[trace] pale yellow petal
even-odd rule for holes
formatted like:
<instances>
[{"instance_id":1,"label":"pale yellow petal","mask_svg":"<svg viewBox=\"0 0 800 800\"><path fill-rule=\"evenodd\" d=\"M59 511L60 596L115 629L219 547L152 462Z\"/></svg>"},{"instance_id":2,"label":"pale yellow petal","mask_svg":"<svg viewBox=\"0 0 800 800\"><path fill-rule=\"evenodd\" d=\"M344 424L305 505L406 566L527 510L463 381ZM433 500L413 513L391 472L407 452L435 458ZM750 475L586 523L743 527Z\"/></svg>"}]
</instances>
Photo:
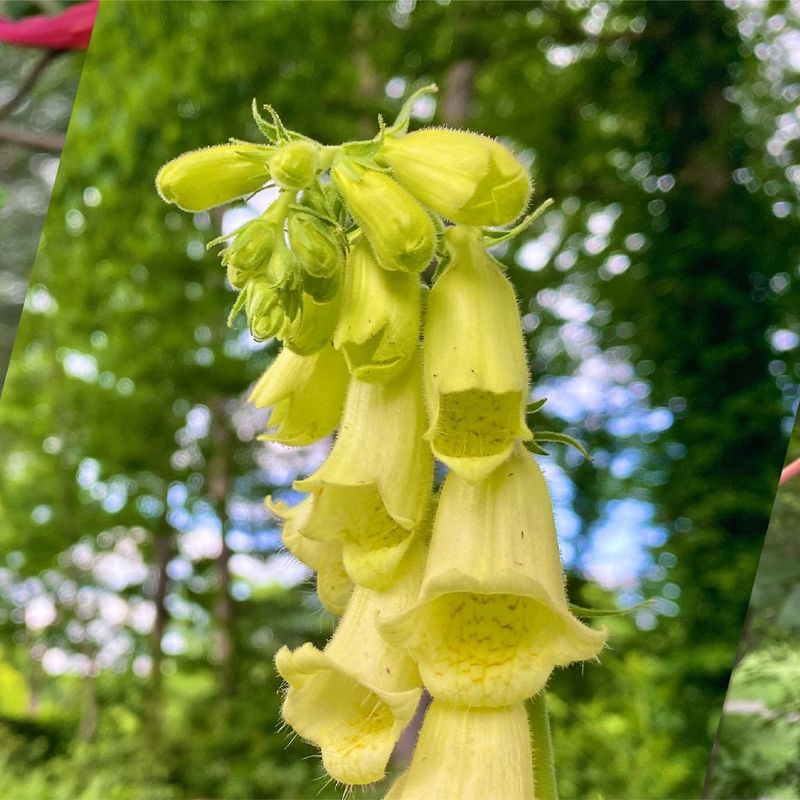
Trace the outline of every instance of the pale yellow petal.
<instances>
[{"instance_id":1,"label":"pale yellow petal","mask_svg":"<svg viewBox=\"0 0 800 800\"><path fill-rule=\"evenodd\" d=\"M426 435L436 456L454 471L471 481L481 480L509 456L515 439L531 440L525 417L528 393L528 371L516 299L510 283L493 260L485 252L477 231L456 226L446 230L445 239L451 254L450 264L431 290L426 316L424 343L424 361L426 393L430 422Z\"/></svg>"},{"instance_id":2,"label":"pale yellow petal","mask_svg":"<svg viewBox=\"0 0 800 800\"><path fill-rule=\"evenodd\" d=\"M418 663L426 688L438 699L481 707L520 702L541 691L554 667L596 657L605 642L605 632L587 627L569 613L550 500L540 469L520 444L512 457L484 481L473 485L452 472L446 479L435 520L428 562L418 604L396 619L382 615L380 627L387 639L398 647L405 647Z\"/></svg>"}]
</instances>

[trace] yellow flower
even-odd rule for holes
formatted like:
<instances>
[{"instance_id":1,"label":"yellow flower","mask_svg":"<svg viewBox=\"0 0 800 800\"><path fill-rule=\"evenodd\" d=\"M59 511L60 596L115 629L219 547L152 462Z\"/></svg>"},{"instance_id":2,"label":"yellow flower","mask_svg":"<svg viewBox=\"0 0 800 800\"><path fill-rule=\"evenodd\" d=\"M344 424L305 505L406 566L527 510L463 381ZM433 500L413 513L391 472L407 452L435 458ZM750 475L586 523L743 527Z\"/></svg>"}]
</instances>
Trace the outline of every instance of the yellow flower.
<instances>
[{"instance_id":1,"label":"yellow flower","mask_svg":"<svg viewBox=\"0 0 800 800\"><path fill-rule=\"evenodd\" d=\"M389 176L377 171L366 169L346 159L341 159L331 168L331 176L350 213L365 235L380 266L391 271L419 273L429 265L434 255L435 241L435 230L430 216L412 196Z\"/></svg>"},{"instance_id":2,"label":"yellow flower","mask_svg":"<svg viewBox=\"0 0 800 800\"><path fill-rule=\"evenodd\" d=\"M452 472L448 475L440 498L425 575L417 605L399 617L383 621L381 628L390 643L406 648L419 665L424 684L434 697L454 703L483 707L518 703L540 692L554 667L596 657L603 645L606 633L588 628L569 613L551 503L541 471L521 444L517 444L513 456L484 481L473 485Z\"/></svg>"},{"instance_id":3,"label":"yellow flower","mask_svg":"<svg viewBox=\"0 0 800 800\"><path fill-rule=\"evenodd\" d=\"M470 132L437 128L429 128L398 137L387 136L378 157L391 168L398 182L433 210L456 223L483 226L503 225L512 221L524 211L531 193L531 182L527 171L509 149L491 138Z\"/></svg>"},{"instance_id":4,"label":"yellow flower","mask_svg":"<svg viewBox=\"0 0 800 800\"><path fill-rule=\"evenodd\" d=\"M343 296L340 286L333 296L322 302L310 294L303 292L299 312L292 321L287 318L279 334L286 347L301 355L311 355L331 343L340 316Z\"/></svg>"},{"instance_id":5,"label":"yellow flower","mask_svg":"<svg viewBox=\"0 0 800 800\"><path fill-rule=\"evenodd\" d=\"M164 201L175 204L183 210L193 212L202 211L228 202L258 190L270 179L267 161L272 151L271 147L243 142L238 142L207 147L185 153L162 166L156 177L157 190Z\"/></svg>"},{"instance_id":6,"label":"yellow flower","mask_svg":"<svg viewBox=\"0 0 800 800\"><path fill-rule=\"evenodd\" d=\"M278 146L269 161L269 166L272 177L281 188L292 191L297 191L306 187L311 183L316 174L318 166L318 147L308 141L298 141L286 142Z\"/></svg>"},{"instance_id":7,"label":"yellow flower","mask_svg":"<svg viewBox=\"0 0 800 800\"><path fill-rule=\"evenodd\" d=\"M343 309L334 338L334 346L343 353L352 375L361 381L385 381L403 370L417 350L419 341L421 286L417 275L383 270L374 259L365 240L361 237L352 247L346 266Z\"/></svg>"},{"instance_id":8,"label":"yellow flower","mask_svg":"<svg viewBox=\"0 0 800 800\"><path fill-rule=\"evenodd\" d=\"M484 250L477 230L455 226L448 229L444 235L451 257L449 264L430 292L424 338L424 369L430 426L426 434L435 455L453 470L469 480L479 481L509 456L515 439L532 439L525 420L528 389L528 373L516 299L511 285L496 263Z\"/></svg>"},{"instance_id":9,"label":"yellow flower","mask_svg":"<svg viewBox=\"0 0 800 800\"><path fill-rule=\"evenodd\" d=\"M311 477L294 483L297 490L313 492L315 498L314 509L301 531L304 536L323 541L334 539L343 542L343 556L346 570L356 584L374 589L384 589L390 584L403 557L422 526L428 510L431 489L433 460L428 446L422 441L425 419L421 395L420 363L415 357L404 373L389 382L377 384L351 380L337 440L327 460Z\"/></svg>"},{"instance_id":10,"label":"yellow flower","mask_svg":"<svg viewBox=\"0 0 800 800\"><path fill-rule=\"evenodd\" d=\"M344 612L353 590L353 585L345 571L342 558L342 544L337 541L320 542L308 539L299 532L311 511L313 500L312 496L292 507L282 502L274 502L269 496L265 502L268 509L283 521L281 536L286 549L302 563L316 571L317 594L323 606L333 614L340 615Z\"/></svg>"},{"instance_id":11,"label":"yellow flower","mask_svg":"<svg viewBox=\"0 0 800 800\"><path fill-rule=\"evenodd\" d=\"M523 704L494 708L469 708L434 700L427 711L410 767L394 784L385 800L492 800L534 800L534 790L531 763L532 757L527 715Z\"/></svg>"},{"instance_id":12,"label":"yellow flower","mask_svg":"<svg viewBox=\"0 0 800 800\"><path fill-rule=\"evenodd\" d=\"M276 668L289 685L282 709L284 719L304 738L321 748L324 767L334 779L349 784L366 784L381 779L395 743L415 712L421 694L419 676L413 662L400 651L386 644L376 630L375 621L378 612L399 611L411 602L418 588L423 556L420 546L408 555L395 583L389 591L380 593L357 587L331 640L322 652L307 642L292 652L285 647L276 654Z\"/></svg>"},{"instance_id":13,"label":"yellow flower","mask_svg":"<svg viewBox=\"0 0 800 800\"><path fill-rule=\"evenodd\" d=\"M268 424L272 430L259 438L295 446L307 445L332 433L339 423L349 378L344 358L329 344L310 356L300 356L285 347L255 385L249 397L249 402L260 408L272 407Z\"/></svg>"}]
</instances>

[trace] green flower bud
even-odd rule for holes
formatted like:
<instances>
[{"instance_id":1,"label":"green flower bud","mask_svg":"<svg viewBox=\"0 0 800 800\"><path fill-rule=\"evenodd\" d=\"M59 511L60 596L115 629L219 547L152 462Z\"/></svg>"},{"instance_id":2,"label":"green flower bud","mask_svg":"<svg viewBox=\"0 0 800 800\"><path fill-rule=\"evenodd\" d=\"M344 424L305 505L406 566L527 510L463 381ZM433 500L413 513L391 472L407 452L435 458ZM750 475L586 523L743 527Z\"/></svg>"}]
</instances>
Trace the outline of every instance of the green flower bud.
<instances>
[{"instance_id":1,"label":"green flower bud","mask_svg":"<svg viewBox=\"0 0 800 800\"><path fill-rule=\"evenodd\" d=\"M313 276L304 271L302 278L303 290L319 302L326 302L332 299L339 290L341 279L339 275L335 275L329 278L322 278Z\"/></svg>"},{"instance_id":2,"label":"green flower bud","mask_svg":"<svg viewBox=\"0 0 800 800\"><path fill-rule=\"evenodd\" d=\"M299 267L293 253L281 242L279 247L275 249L265 269L265 278L271 287L293 290L300 289L302 285L302 279Z\"/></svg>"},{"instance_id":3,"label":"green flower bud","mask_svg":"<svg viewBox=\"0 0 800 800\"><path fill-rule=\"evenodd\" d=\"M343 249L332 231L320 221L309 214L299 213L290 216L288 230L291 247L305 271L314 277L329 278L339 271L344 262Z\"/></svg>"},{"instance_id":4,"label":"green flower bud","mask_svg":"<svg viewBox=\"0 0 800 800\"><path fill-rule=\"evenodd\" d=\"M202 211L228 202L258 190L266 183L270 176L267 160L272 148L261 145L246 143L232 143L208 147L185 153L162 166L156 177L157 190L164 201L175 204L183 210L193 212Z\"/></svg>"},{"instance_id":5,"label":"green flower bud","mask_svg":"<svg viewBox=\"0 0 800 800\"><path fill-rule=\"evenodd\" d=\"M271 157L269 164L272 176L278 185L287 190L296 191L307 187L313 180L316 174L318 166L317 148L311 143L304 141L292 141L280 145Z\"/></svg>"},{"instance_id":6,"label":"green flower bud","mask_svg":"<svg viewBox=\"0 0 800 800\"><path fill-rule=\"evenodd\" d=\"M262 275L256 275L248 281L245 290L245 299L244 306L250 331L254 339L261 341L277 335L284 323L285 315L276 291Z\"/></svg>"},{"instance_id":7,"label":"green flower bud","mask_svg":"<svg viewBox=\"0 0 800 800\"><path fill-rule=\"evenodd\" d=\"M341 160L331 168L331 176L350 213L365 235L379 264L386 270L419 273L429 265L433 257L435 245L435 230L430 216L414 198L389 176L380 172L365 169L350 161Z\"/></svg>"},{"instance_id":8,"label":"green flower bud","mask_svg":"<svg viewBox=\"0 0 800 800\"><path fill-rule=\"evenodd\" d=\"M320 302L307 293L297 293L301 300L300 312L292 320L288 317L279 335L288 349L300 355L311 355L331 342L340 316L342 301L342 292L338 291L329 301Z\"/></svg>"},{"instance_id":9,"label":"green flower bud","mask_svg":"<svg viewBox=\"0 0 800 800\"><path fill-rule=\"evenodd\" d=\"M491 138L465 131L431 128L417 131L402 137L387 137L379 153L379 158L389 166L398 182L416 196L420 201L448 219L465 225L486 226L502 225L511 222L524 211L531 193L531 182L527 171L510 150Z\"/></svg>"},{"instance_id":10,"label":"green flower bud","mask_svg":"<svg viewBox=\"0 0 800 800\"><path fill-rule=\"evenodd\" d=\"M230 246L221 252L223 266L226 266L229 281L235 288L242 288L246 282L258 268L269 262L273 252L278 233L275 225L266 218L260 217L248 223L238 232Z\"/></svg>"}]
</instances>

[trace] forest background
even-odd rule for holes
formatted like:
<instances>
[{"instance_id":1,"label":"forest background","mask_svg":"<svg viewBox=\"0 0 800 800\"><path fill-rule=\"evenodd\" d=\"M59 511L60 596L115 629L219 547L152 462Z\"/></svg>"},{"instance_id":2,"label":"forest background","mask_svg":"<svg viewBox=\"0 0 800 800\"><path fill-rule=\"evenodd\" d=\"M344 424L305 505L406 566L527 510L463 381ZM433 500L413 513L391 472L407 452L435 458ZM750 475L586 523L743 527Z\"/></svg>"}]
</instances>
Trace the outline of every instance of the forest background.
<instances>
[{"instance_id":1,"label":"forest background","mask_svg":"<svg viewBox=\"0 0 800 800\"><path fill-rule=\"evenodd\" d=\"M542 460L557 507L560 540L573 601L585 606L652 604L608 621L612 644L599 663L555 675L550 693L561 794L565 797L697 797L729 678L797 400L800 287L798 6L784 3L398 3L103 4L89 51L0 409L0 793L21 798L293 797L334 796L309 748L277 731L279 695L271 657L281 644L324 640L333 623L316 606L303 572L279 550L278 532L260 502L321 461L324 445L292 453L254 440L265 422L243 399L275 351L224 325L233 297L207 241L255 213L259 199L211 214L182 215L160 203L152 184L159 165L182 151L234 137L258 139L249 111L252 98L275 105L288 125L328 144L374 135L378 111L390 119L409 90L435 80L440 96L417 105L415 124L450 124L504 137L531 166L540 200L552 196L555 206L518 242L501 253L522 305L536 397L549 398L536 427L564 430L587 443L595 462L558 449Z\"/></svg>"}]
</instances>

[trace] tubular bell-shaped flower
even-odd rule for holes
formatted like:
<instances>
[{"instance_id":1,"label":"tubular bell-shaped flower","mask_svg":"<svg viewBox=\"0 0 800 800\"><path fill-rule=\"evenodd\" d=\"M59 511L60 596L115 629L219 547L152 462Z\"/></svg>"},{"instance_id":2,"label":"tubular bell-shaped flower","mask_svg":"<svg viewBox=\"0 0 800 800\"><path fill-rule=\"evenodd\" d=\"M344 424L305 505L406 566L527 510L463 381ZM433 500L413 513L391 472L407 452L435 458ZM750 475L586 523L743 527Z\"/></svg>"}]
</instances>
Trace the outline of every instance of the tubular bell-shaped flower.
<instances>
[{"instance_id":1,"label":"tubular bell-shaped flower","mask_svg":"<svg viewBox=\"0 0 800 800\"><path fill-rule=\"evenodd\" d=\"M307 498L295 506L290 506L280 501L276 502L269 496L265 501L267 508L284 522L281 537L286 548L294 557L317 573L316 579L317 593L322 605L333 614L340 615L344 612L353 590L353 584L345 572L342 557L342 544L337 541L315 541L305 537L299 532L313 507L313 497Z\"/></svg>"},{"instance_id":2,"label":"tubular bell-shaped flower","mask_svg":"<svg viewBox=\"0 0 800 800\"><path fill-rule=\"evenodd\" d=\"M431 290L427 309L424 339L424 361L426 393L430 422L425 438L430 441L434 454L455 472L469 480L479 481L509 456L515 439L530 440L532 436L525 421L528 389L528 373L516 299L511 285L494 260L485 252L477 230L457 226L447 229L444 235L451 261Z\"/></svg>"},{"instance_id":3,"label":"tubular bell-shaped flower","mask_svg":"<svg viewBox=\"0 0 800 800\"><path fill-rule=\"evenodd\" d=\"M453 222L470 225L492 226L510 223L523 212L531 195L531 182L527 170L509 149L493 139L476 133L438 128L428 128L401 136L387 136L379 152L379 158L389 166L398 182L429 207Z\"/></svg>"},{"instance_id":4,"label":"tubular bell-shaped flower","mask_svg":"<svg viewBox=\"0 0 800 800\"><path fill-rule=\"evenodd\" d=\"M344 358L329 344L310 356L298 355L288 348L283 349L255 385L249 397L249 402L259 408L272 407L268 424L272 430L259 438L295 446L307 445L332 433L339 423L349 378Z\"/></svg>"},{"instance_id":5,"label":"tubular bell-shaped flower","mask_svg":"<svg viewBox=\"0 0 800 800\"><path fill-rule=\"evenodd\" d=\"M337 441L324 464L309 478L295 482L295 489L314 493L314 508L300 533L312 539L342 541L345 569L356 584L374 589L384 589L390 584L401 560L421 528L428 511L432 479L433 460L428 446L422 441L425 419L421 396L420 362L415 357L401 375L386 383L367 383L351 379Z\"/></svg>"},{"instance_id":6,"label":"tubular bell-shaped flower","mask_svg":"<svg viewBox=\"0 0 800 800\"><path fill-rule=\"evenodd\" d=\"M436 516L429 557L417 605L396 619L382 618L381 629L390 643L406 648L419 665L426 688L438 699L474 706L493 706L517 703L541 691L554 667L596 657L603 645L606 633L586 627L569 612L550 499L541 471L531 456L519 442L512 457L482 482L473 485L452 472L445 481Z\"/></svg>"},{"instance_id":7,"label":"tubular bell-shaped flower","mask_svg":"<svg viewBox=\"0 0 800 800\"><path fill-rule=\"evenodd\" d=\"M322 652L310 644L303 644L293 652L284 647L276 655L276 668L289 685L282 708L284 720L304 738L320 747L325 768L334 779L349 784L370 783L383 777L386 765L399 736L414 714L421 694L419 675L413 662L401 651L387 645L377 632L375 622L377 614L388 609L399 611L412 602L418 588L424 556L422 544L418 543L407 556L390 591L379 592L357 587L331 640Z\"/></svg>"},{"instance_id":8,"label":"tubular bell-shaped flower","mask_svg":"<svg viewBox=\"0 0 800 800\"><path fill-rule=\"evenodd\" d=\"M410 767L396 780L385 800L428 800L450 798L462 800L534 800L534 790L531 765L532 756L527 714L523 704L493 708L469 708L434 700L427 711Z\"/></svg>"},{"instance_id":9,"label":"tubular bell-shaped flower","mask_svg":"<svg viewBox=\"0 0 800 800\"><path fill-rule=\"evenodd\" d=\"M343 353L352 375L361 381L385 381L400 373L417 351L419 342L420 312L422 288L417 275L384 270L376 262L365 239L361 238L352 246L346 265L343 309L334 338L334 346Z\"/></svg>"},{"instance_id":10,"label":"tubular bell-shaped flower","mask_svg":"<svg viewBox=\"0 0 800 800\"><path fill-rule=\"evenodd\" d=\"M431 217L413 197L387 174L365 168L350 160L341 159L331 168L331 176L349 211L364 233L380 266L391 271L419 273L429 265L434 255L435 241L435 230Z\"/></svg>"},{"instance_id":11,"label":"tubular bell-shaped flower","mask_svg":"<svg viewBox=\"0 0 800 800\"><path fill-rule=\"evenodd\" d=\"M185 153L163 165L156 176L156 187L162 199L186 211L194 212L203 211L257 191L270 179L268 160L273 148L245 142L238 142L207 147Z\"/></svg>"}]
</instances>

